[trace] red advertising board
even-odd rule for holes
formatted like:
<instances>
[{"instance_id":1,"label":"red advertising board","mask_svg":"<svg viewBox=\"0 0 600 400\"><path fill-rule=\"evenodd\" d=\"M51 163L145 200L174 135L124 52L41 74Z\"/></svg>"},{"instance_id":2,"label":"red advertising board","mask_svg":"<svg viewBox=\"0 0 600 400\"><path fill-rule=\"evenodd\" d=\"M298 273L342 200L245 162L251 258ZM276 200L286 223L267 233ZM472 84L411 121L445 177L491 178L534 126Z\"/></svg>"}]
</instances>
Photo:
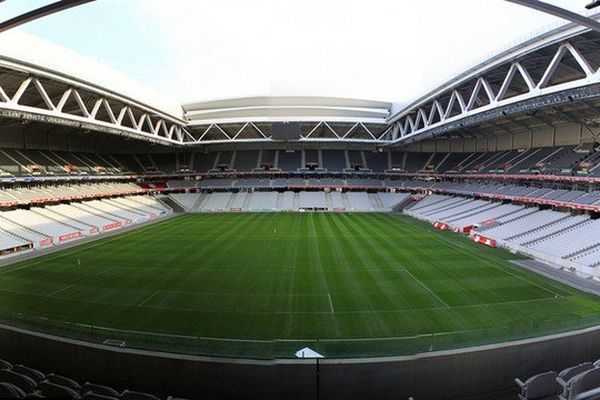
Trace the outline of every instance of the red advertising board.
<instances>
[{"instance_id":1,"label":"red advertising board","mask_svg":"<svg viewBox=\"0 0 600 400\"><path fill-rule=\"evenodd\" d=\"M435 221L433 224L433 225L436 229L445 230L449 230L449 228L450 228L448 224L438 221Z\"/></svg>"},{"instance_id":2,"label":"red advertising board","mask_svg":"<svg viewBox=\"0 0 600 400\"><path fill-rule=\"evenodd\" d=\"M496 241L492 239L488 238L485 237L478 234L474 234L471 238L474 242L483 244L492 247L496 247Z\"/></svg>"},{"instance_id":3,"label":"red advertising board","mask_svg":"<svg viewBox=\"0 0 600 400\"><path fill-rule=\"evenodd\" d=\"M117 229L122 227L122 222L112 222L114 223L107 224L102 227L102 231L107 231Z\"/></svg>"}]
</instances>

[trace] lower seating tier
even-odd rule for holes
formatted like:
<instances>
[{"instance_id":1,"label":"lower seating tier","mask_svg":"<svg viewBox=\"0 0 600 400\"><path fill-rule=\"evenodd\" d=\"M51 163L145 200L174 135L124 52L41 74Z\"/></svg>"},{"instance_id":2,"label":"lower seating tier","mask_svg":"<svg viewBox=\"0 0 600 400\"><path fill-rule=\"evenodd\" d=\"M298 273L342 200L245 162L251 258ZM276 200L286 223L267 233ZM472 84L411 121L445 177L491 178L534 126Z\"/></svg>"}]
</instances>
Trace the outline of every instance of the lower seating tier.
<instances>
[{"instance_id":1,"label":"lower seating tier","mask_svg":"<svg viewBox=\"0 0 600 400\"><path fill-rule=\"evenodd\" d=\"M246 211L289 211L312 210L343 211L369 212L376 211L382 212L391 211L397 204L401 203L409 197L410 193L395 193L389 192L383 193L349 192L302 191L298 192L287 191L281 192L270 191L262 192L243 191L239 192L187 193L176 193L168 195L186 211L199 212Z\"/></svg>"},{"instance_id":2,"label":"lower seating tier","mask_svg":"<svg viewBox=\"0 0 600 400\"><path fill-rule=\"evenodd\" d=\"M56 246L71 241L151 220L163 215L169 214L173 211L154 198L147 195L135 195L118 198L73 202L62 204L32 207L28 209L19 209L0 212L0 258L29 251Z\"/></svg>"},{"instance_id":3,"label":"lower seating tier","mask_svg":"<svg viewBox=\"0 0 600 400\"><path fill-rule=\"evenodd\" d=\"M474 200L466 197L435 194L425 197L405 210L407 214L417 218L427 220L449 229L488 239L499 245L534 257L558 268L576 272L580 277L600 279L600 235L600 220L591 219L589 215L581 213L576 215L565 211L558 211L531 206L513 204L490 200Z\"/></svg>"}]
</instances>

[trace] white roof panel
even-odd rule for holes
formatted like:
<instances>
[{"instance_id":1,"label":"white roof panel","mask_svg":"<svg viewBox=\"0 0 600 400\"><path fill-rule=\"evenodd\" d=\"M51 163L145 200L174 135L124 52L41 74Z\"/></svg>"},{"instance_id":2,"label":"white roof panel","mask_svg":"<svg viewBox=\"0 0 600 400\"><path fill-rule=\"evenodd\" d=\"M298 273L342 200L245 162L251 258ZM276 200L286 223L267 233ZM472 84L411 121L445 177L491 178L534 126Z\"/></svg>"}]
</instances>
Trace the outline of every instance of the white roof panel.
<instances>
[{"instance_id":1,"label":"white roof panel","mask_svg":"<svg viewBox=\"0 0 600 400\"><path fill-rule=\"evenodd\" d=\"M58 75L69 77L123 96L150 107L161 111L177 118L182 118L182 112L181 105L168 99L168 94L159 94L148 87L113 69L81 54L28 34L17 30L10 30L0 34L0 56L16 60L39 67L39 68L52 71Z\"/></svg>"}]
</instances>

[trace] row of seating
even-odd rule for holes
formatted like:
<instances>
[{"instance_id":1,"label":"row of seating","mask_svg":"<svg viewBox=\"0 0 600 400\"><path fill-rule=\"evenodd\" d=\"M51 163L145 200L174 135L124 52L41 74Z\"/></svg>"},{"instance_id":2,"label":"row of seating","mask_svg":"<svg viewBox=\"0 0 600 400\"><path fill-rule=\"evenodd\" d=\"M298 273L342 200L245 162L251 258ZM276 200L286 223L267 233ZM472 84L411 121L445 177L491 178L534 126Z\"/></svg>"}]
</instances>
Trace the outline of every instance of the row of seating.
<instances>
[{"instance_id":1,"label":"row of seating","mask_svg":"<svg viewBox=\"0 0 600 400\"><path fill-rule=\"evenodd\" d=\"M0 190L0 205L24 204L68 200L80 199L84 198L143 193L143 189L133 183L89 183L87 184L78 184L38 186L9 187Z\"/></svg>"},{"instance_id":2,"label":"row of seating","mask_svg":"<svg viewBox=\"0 0 600 400\"><path fill-rule=\"evenodd\" d=\"M414 217L434 222L440 222L459 232L466 232L475 235L480 235L493 240L499 244L544 260L557 267L573 270L582 278L590 278L597 275L596 268L600 266L600 220L592 220L589 215L583 214L574 215L568 212L551 210L512 204L505 204L499 201L485 200L477 200L468 197L435 194L426 197L403 211Z\"/></svg>"},{"instance_id":3,"label":"row of seating","mask_svg":"<svg viewBox=\"0 0 600 400\"><path fill-rule=\"evenodd\" d=\"M8 256L34 250L63 244L75 240L100 233L147 221L172 212L172 210L155 199L146 195L135 195L133 196L119 197L34 207L0 212L0 256Z\"/></svg>"},{"instance_id":4,"label":"row of seating","mask_svg":"<svg viewBox=\"0 0 600 400\"><path fill-rule=\"evenodd\" d=\"M231 150L202 153L172 155L140 155L135 158L149 160L142 164L142 169L134 168L135 173L163 172L168 173L177 172L176 164L182 170L203 172L234 171L242 172L272 170L291 171L307 171L311 170L337 172L350 171L381 172L390 171L414 173L422 172L499 173L535 173L600 175L600 158L595 146L587 147L563 146L502 151L455 153L399 152L378 152L358 150L339 150L299 149L294 151L274 150ZM154 160L160 157L164 160L171 158L171 162L164 165L160 170L155 169L158 163Z\"/></svg>"},{"instance_id":5,"label":"row of seating","mask_svg":"<svg viewBox=\"0 0 600 400\"><path fill-rule=\"evenodd\" d=\"M70 175L141 174L171 173L190 171L206 172L213 171L237 171L242 172L272 170L291 171L332 171L336 172L351 171L378 172L391 171L415 173L419 172L504 173L532 173L600 175L600 154L595 143L588 146L567 146L498 151L454 153L409 152L393 151L301 149L293 150L230 150L207 152L120 154L103 154L14 149L0 149L0 176Z\"/></svg>"},{"instance_id":6,"label":"row of seating","mask_svg":"<svg viewBox=\"0 0 600 400\"><path fill-rule=\"evenodd\" d=\"M600 360L595 362L585 362L565 369L558 373L555 371L549 371L535 375L523 381L517 377L515 381L519 387L520 391L518 395L520 400L590 400L600 398Z\"/></svg>"},{"instance_id":7,"label":"row of seating","mask_svg":"<svg viewBox=\"0 0 600 400\"><path fill-rule=\"evenodd\" d=\"M53 399L118 400L162 400L161 398L153 394L125 389L120 391L108 386L87 382L82 384L73 379L52 373L47 374L37 369L18 364L14 365L7 361L0 359L0 398L7 399ZM177 400L174 396L169 396L166 400Z\"/></svg>"},{"instance_id":8,"label":"row of seating","mask_svg":"<svg viewBox=\"0 0 600 400\"><path fill-rule=\"evenodd\" d=\"M250 188L261 189L278 189L292 187L316 187L343 188L347 187L378 188L390 188L404 190L434 190L468 196L483 195L491 197L501 197L507 199L528 199L566 203L579 204L584 206L593 205L600 205L600 191L569 190L560 188L525 186L501 182L490 182L470 181L466 182L454 181L434 181L403 179L345 179L328 178L316 179L293 178L263 179L254 178L250 179L221 179L183 180L172 180L167 182L167 187L174 190L209 189L246 189Z\"/></svg>"},{"instance_id":9,"label":"row of seating","mask_svg":"<svg viewBox=\"0 0 600 400\"><path fill-rule=\"evenodd\" d=\"M167 181L167 187L173 189L212 188L281 188L293 186L334 187L373 187L380 188L384 186L384 182L374 178L351 179L331 178L312 179L294 178L260 179L256 178L240 179L226 179L220 178L218 179L205 179L196 181L182 180L171 180Z\"/></svg>"},{"instance_id":10,"label":"row of seating","mask_svg":"<svg viewBox=\"0 0 600 400\"><path fill-rule=\"evenodd\" d=\"M345 193L339 192L311 192L303 191L294 193L290 191L280 192L271 191L259 192L242 191L237 193L229 192L201 193L175 193L168 195L185 210L194 212L229 211L294 211L312 209L335 211L335 210L356 211L366 212L373 211L387 212L392 210L394 206L405 200L410 195L406 193L395 193L389 192L385 193L349 192Z\"/></svg>"}]
</instances>

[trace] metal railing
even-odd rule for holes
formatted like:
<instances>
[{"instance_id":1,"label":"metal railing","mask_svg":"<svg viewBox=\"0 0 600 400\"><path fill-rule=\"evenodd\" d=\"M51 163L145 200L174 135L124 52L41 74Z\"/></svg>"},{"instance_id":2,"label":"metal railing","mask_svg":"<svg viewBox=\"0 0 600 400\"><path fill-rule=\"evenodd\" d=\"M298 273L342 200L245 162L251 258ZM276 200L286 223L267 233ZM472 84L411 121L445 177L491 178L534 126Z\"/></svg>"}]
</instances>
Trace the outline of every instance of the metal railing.
<instances>
[{"instance_id":1,"label":"metal railing","mask_svg":"<svg viewBox=\"0 0 600 400\"><path fill-rule=\"evenodd\" d=\"M266 340L247 338L212 338L195 335L163 332L147 332L105 327L98 325L61 321L12 313L0 313L0 322L21 329L99 344L137 349L215 357L257 359L292 359L296 350L305 347L309 347L330 358L359 358L401 356L447 350L452 350L533 338L599 326L600 322L600 315L578 316L571 315L559 318L540 320L524 320L517 324L472 330L463 330L423 333L399 337L379 338L350 338L337 339L333 338L304 340L296 339Z\"/></svg>"}]
</instances>

